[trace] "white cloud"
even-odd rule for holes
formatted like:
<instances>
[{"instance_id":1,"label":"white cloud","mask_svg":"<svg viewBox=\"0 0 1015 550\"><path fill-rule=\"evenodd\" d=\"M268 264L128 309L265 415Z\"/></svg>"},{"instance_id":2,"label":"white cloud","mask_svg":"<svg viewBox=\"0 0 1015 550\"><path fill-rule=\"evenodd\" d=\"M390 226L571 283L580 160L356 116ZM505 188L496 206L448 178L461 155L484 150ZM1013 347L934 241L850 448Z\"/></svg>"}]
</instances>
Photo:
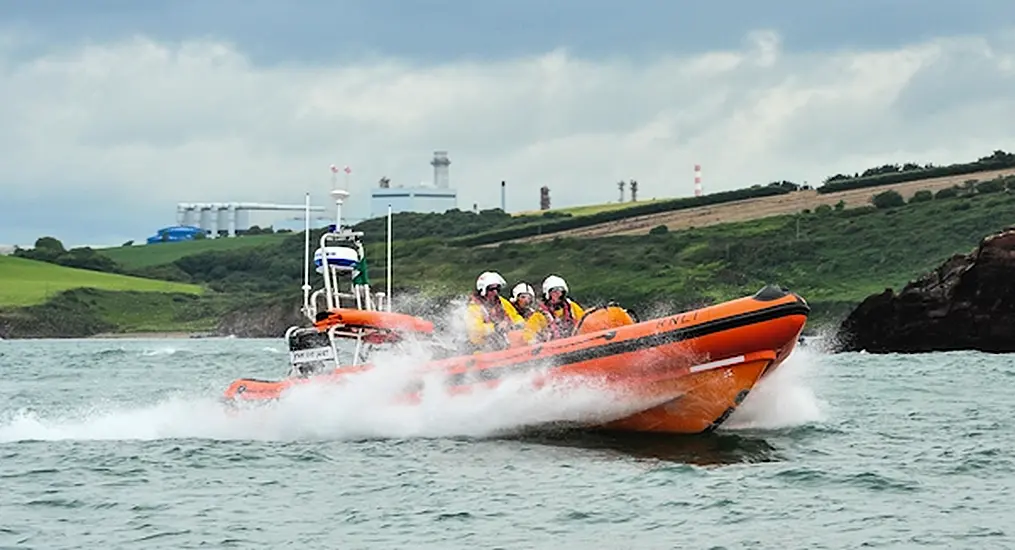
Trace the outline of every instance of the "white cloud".
<instances>
[{"instance_id":1,"label":"white cloud","mask_svg":"<svg viewBox=\"0 0 1015 550\"><path fill-rule=\"evenodd\" d=\"M1013 144L1015 43L1010 36L937 39L893 50L788 53L775 32L749 34L741 50L707 52L691 56L662 56L647 62L577 59L562 51L500 63L453 62L442 66L414 66L398 60L369 60L358 65L257 67L229 44L214 42L157 43L143 37L25 58L16 55L17 36L0 36L0 195L41 200L65 187L96 196L114 193L139 211L162 213L171 224L177 201L234 200L298 202L309 186L327 191L329 163L352 165L356 207L365 207L368 190L383 174L404 185L431 180L429 158L436 148L450 151L452 184L460 190L460 208L499 206L499 180L508 180L508 209L536 209L540 185L550 185L555 206L615 200L617 179L637 178L642 198L691 195L694 163L702 163L705 190L731 189L783 178L814 183L839 171L851 172L884 162L913 161L942 163L967 160Z\"/></svg>"}]
</instances>

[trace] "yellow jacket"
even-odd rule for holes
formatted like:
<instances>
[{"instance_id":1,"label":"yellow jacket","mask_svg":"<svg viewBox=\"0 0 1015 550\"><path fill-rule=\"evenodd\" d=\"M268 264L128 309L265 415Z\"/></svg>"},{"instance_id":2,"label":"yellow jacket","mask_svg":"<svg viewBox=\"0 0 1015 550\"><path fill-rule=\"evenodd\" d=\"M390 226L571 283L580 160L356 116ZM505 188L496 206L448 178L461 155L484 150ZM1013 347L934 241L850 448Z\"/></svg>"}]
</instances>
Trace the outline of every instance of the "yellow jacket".
<instances>
[{"instance_id":1,"label":"yellow jacket","mask_svg":"<svg viewBox=\"0 0 1015 550\"><path fill-rule=\"evenodd\" d=\"M549 313L542 308L537 308L536 313L529 317L525 324L525 340L530 343L539 340L547 341L555 337L550 326ZM564 298L570 308L570 310L575 327L584 314L583 308L576 302L568 298ZM564 314L564 308L553 310L552 314L555 320L560 320ZM570 336L570 333L561 335L561 337Z\"/></svg>"},{"instance_id":2,"label":"yellow jacket","mask_svg":"<svg viewBox=\"0 0 1015 550\"><path fill-rule=\"evenodd\" d=\"M469 342L475 345L483 345L496 330L497 313L488 311L489 305L480 302L476 299L471 299L466 308L466 331ZM517 312L509 300L502 296L498 296L505 318L516 327L522 326L525 322Z\"/></svg>"},{"instance_id":3,"label":"yellow jacket","mask_svg":"<svg viewBox=\"0 0 1015 550\"><path fill-rule=\"evenodd\" d=\"M523 325L526 320L537 312L536 308L531 305L527 307L524 311L519 309L519 308L514 302L509 300L509 304L513 307L512 308L522 320Z\"/></svg>"}]
</instances>

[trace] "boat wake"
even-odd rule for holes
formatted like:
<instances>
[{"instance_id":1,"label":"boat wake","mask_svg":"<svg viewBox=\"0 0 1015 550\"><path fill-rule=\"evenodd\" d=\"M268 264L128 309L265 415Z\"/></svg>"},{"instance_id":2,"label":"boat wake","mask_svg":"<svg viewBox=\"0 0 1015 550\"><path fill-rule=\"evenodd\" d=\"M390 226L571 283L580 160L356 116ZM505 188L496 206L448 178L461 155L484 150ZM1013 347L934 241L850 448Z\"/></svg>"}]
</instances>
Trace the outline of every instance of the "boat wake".
<instances>
[{"instance_id":1,"label":"boat wake","mask_svg":"<svg viewBox=\"0 0 1015 550\"><path fill-rule=\"evenodd\" d=\"M505 380L495 388L478 388L470 394L450 396L439 377L428 378L418 403L398 403L405 381L424 360L391 360L340 385L313 383L295 387L276 402L230 408L215 398L177 394L156 403L138 406L134 403L96 404L59 414L49 411L23 410L0 412L0 443L37 440L144 440L192 438L222 440L288 441L293 440L345 440L454 437L485 438L515 435L536 427L597 423L625 416L647 404L631 402L593 384L532 386L532 375ZM783 428L822 420L821 407L808 383L818 354L799 348L771 378L758 387L720 431Z\"/></svg>"},{"instance_id":2,"label":"boat wake","mask_svg":"<svg viewBox=\"0 0 1015 550\"><path fill-rule=\"evenodd\" d=\"M448 395L440 377L427 378L419 403L399 402L407 380L421 361L402 358L395 364L378 363L378 368L349 378L342 385L315 382L293 387L278 401L259 404L224 405L216 398L186 396L179 394L150 405L96 405L59 415L23 410L0 413L0 442L35 440L93 440L194 438L232 440L364 439L426 437L492 437L514 433L535 425L598 422L629 414L639 405L626 402L593 384L532 386L534 375L505 379L497 388L478 388L470 394Z\"/></svg>"}]
</instances>

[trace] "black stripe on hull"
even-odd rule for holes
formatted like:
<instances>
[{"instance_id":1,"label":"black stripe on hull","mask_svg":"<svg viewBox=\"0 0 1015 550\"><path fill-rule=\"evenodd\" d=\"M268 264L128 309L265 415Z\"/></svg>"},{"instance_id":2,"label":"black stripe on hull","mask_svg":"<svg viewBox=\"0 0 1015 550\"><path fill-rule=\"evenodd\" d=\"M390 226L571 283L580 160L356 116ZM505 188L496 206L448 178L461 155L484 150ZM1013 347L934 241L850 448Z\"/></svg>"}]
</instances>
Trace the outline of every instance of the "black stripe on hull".
<instances>
[{"instance_id":1,"label":"black stripe on hull","mask_svg":"<svg viewBox=\"0 0 1015 550\"><path fill-rule=\"evenodd\" d=\"M449 375L446 385L451 386L467 385L500 379L508 376L544 368L558 368L591 360L604 358L643 350L698 338L725 331L795 315L808 315L811 308L801 301L797 301L759 310L733 315L691 326L617 342L613 342L573 351L567 351L535 359L523 360L501 366L470 370ZM608 341L616 336L615 330L596 337ZM477 361L471 360L465 364L473 367ZM537 346L532 353L538 353L542 346Z\"/></svg>"}]
</instances>

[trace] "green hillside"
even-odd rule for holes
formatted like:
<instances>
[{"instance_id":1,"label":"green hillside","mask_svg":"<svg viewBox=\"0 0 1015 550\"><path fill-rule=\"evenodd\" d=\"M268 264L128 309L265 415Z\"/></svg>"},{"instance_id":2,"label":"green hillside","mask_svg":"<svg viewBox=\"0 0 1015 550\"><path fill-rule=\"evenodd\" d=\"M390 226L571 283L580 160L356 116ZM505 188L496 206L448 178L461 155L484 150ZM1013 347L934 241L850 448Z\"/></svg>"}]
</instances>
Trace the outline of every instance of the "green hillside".
<instances>
[{"instance_id":1,"label":"green hillside","mask_svg":"<svg viewBox=\"0 0 1015 550\"><path fill-rule=\"evenodd\" d=\"M612 237L597 239L562 239L541 244L506 244L489 250L434 247L403 248L394 265L394 282L442 291L467 292L477 274L486 269L497 269L512 283L522 278L536 284L548 273L559 273L569 281L576 297L591 304L612 298L639 308L650 308L661 302L683 307L746 295L769 283L778 283L802 293L815 307L818 321L833 321L866 296L889 287L897 288L956 253L969 251L986 234L1015 222L1015 196L999 193L936 200L883 209L868 208L784 216L678 232L636 237ZM381 248L370 250L374 258L383 259Z\"/></svg>"},{"instance_id":2,"label":"green hillside","mask_svg":"<svg viewBox=\"0 0 1015 550\"><path fill-rule=\"evenodd\" d=\"M647 235L594 238L561 238L539 243L503 243L490 247L467 247L453 239L477 234L482 227L512 225L511 215L496 211L396 215L393 270L396 295L421 292L441 300L469 292L478 273L490 269L499 270L512 284L521 279L536 285L550 272L567 277L576 299L589 306L613 299L650 316L751 294L766 283L778 283L802 294L815 308L811 327L837 321L867 295L903 285L955 254L968 252L982 237L1015 222L1015 178L998 179L915 194L907 204L895 190L875 194L875 206L839 210L825 205L814 211L671 232L661 225ZM209 295L198 295L198 287L70 269L9 257L0 266L0 290L9 304L38 304L59 290L76 286L155 291L148 294L73 291L60 299L71 298L82 322L77 328L47 325L50 308L42 306L18 310L19 334L41 331L86 334L96 330L210 330L229 312L236 312L243 326L265 327L266 335L276 335L277 319L287 308L265 306L290 296L297 299L302 277L303 235L289 234L97 251L62 251L62 245L48 237L39 240L44 247L29 253L52 262L78 262L93 269L164 278L215 290ZM370 232L367 246L373 285L380 290L386 282L383 220L367 220L356 227ZM192 294L161 294L156 291Z\"/></svg>"},{"instance_id":3,"label":"green hillside","mask_svg":"<svg viewBox=\"0 0 1015 550\"><path fill-rule=\"evenodd\" d=\"M8 256L0 256L0 308L27 306L42 303L62 291L81 287L109 290L151 292L169 292L189 294L200 294L204 291L199 285L169 282L60 266L49 263Z\"/></svg>"},{"instance_id":4,"label":"green hillside","mask_svg":"<svg viewBox=\"0 0 1015 550\"><path fill-rule=\"evenodd\" d=\"M670 308L684 308L752 293L765 283L778 283L802 293L815 307L818 322L834 320L869 294L902 285L955 253L965 253L985 235L1015 221L1015 198L999 186L982 185L965 189L947 189L937 195L919 194L908 204L884 200L879 207L836 210L826 206L817 211L669 233L662 229L646 236L564 239L541 243L507 243L488 248L453 247L436 238L394 242L394 287L444 297L469 291L478 272L489 269L499 270L511 283L523 279L535 284L551 272L568 278L576 298L588 304L614 299L641 310L667 303ZM294 235L278 246L216 252L181 258L170 266L179 276L225 292L239 290L270 295L298 290L302 275L302 236ZM383 285L385 272L383 243L367 245L374 285Z\"/></svg>"},{"instance_id":5,"label":"green hillside","mask_svg":"<svg viewBox=\"0 0 1015 550\"><path fill-rule=\"evenodd\" d=\"M207 239L188 241L138 245L97 249L96 252L111 259L124 268L133 269L148 267L170 263L182 257L208 251L217 251L237 249L260 246L267 244L279 244L288 234L263 234L261 235L249 235L233 238Z\"/></svg>"}]
</instances>

